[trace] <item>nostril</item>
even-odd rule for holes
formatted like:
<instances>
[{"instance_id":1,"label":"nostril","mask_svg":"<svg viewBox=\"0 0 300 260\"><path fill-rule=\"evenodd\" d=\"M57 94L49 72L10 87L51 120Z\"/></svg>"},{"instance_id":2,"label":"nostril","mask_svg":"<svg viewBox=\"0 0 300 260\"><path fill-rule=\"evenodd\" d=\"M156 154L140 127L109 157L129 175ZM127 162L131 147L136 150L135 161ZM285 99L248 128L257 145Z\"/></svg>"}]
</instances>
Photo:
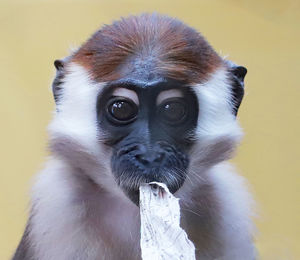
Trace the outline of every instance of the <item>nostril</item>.
<instances>
[{"instance_id":1,"label":"nostril","mask_svg":"<svg viewBox=\"0 0 300 260\"><path fill-rule=\"evenodd\" d=\"M137 154L136 156L135 154L135 158L140 162L145 165L149 165L150 161L144 156L146 155L141 154Z\"/></svg>"},{"instance_id":2,"label":"nostril","mask_svg":"<svg viewBox=\"0 0 300 260\"><path fill-rule=\"evenodd\" d=\"M121 149L117 152L117 156L122 156L130 153L138 149L138 146L137 145L133 145L131 146L127 146Z\"/></svg>"},{"instance_id":3,"label":"nostril","mask_svg":"<svg viewBox=\"0 0 300 260\"><path fill-rule=\"evenodd\" d=\"M143 165L148 166L151 164L156 163L161 163L163 161L165 154L160 152L161 153L145 154L139 154L135 155L136 160L143 164Z\"/></svg>"},{"instance_id":4,"label":"nostril","mask_svg":"<svg viewBox=\"0 0 300 260\"><path fill-rule=\"evenodd\" d=\"M164 153L158 153L155 158L154 161L154 162L159 163L162 161L165 155Z\"/></svg>"}]
</instances>

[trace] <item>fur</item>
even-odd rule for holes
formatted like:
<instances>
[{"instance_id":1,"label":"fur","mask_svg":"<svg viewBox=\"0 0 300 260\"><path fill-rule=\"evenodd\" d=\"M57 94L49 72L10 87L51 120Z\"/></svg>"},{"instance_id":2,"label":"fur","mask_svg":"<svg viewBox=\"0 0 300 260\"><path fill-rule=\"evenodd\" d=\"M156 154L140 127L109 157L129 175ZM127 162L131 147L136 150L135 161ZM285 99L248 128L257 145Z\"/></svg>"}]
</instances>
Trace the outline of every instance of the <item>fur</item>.
<instances>
[{"instance_id":1,"label":"fur","mask_svg":"<svg viewBox=\"0 0 300 260\"><path fill-rule=\"evenodd\" d=\"M214 71L222 62L222 60L206 41L202 35L192 28L187 26L180 21L176 19L156 14L144 14L139 16L131 16L115 22L111 25L105 26L94 34L73 56L72 60L80 64L90 72L93 79L100 82L105 81L112 81L122 78L126 78L127 74L135 73L137 79L145 76L145 70L158 75L163 75L174 79L191 83L197 83L206 79L210 73ZM126 66L119 66L126 63Z\"/></svg>"},{"instance_id":2,"label":"fur","mask_svg":"<svg viewBox=\"0 0 300 260\"><path fill-rule=\"evenodd\" d=\"M98 132L96 109L97 98L105 86L106 80L100 81L100 76L112 75L107 71L102 75L98 68L91 71L91 57L87 58L87 50L92 44L88 43L64 65L65 75L59 85L60 96L57 100L57 110L49 127L51 156L42 172L38 175L33 189L31 215L26 232L26 247L21 243L20 248L13 259L60 260L73 259L98 260L141 259L139 246L140 228L139 209L123 193L114 180L110 168L111 149L101 143L106 134ZM199 104L199 115L196 136L191 137L196 143L190 154L191 159L186 181L174 195L180 198L182 216L181 225L187 231L189 238L195 243L197 260L209 260L213 259L226 260L254 260L256 255L252 240L254 228L251 219L252 201L243 178L236 174L229 164L223 161L230 159L242 135L242 132L232 111L232 88L228 63L217 58L209 60L213 65L199 76L192 87L198 98ZM105 28L98 34L111 33L123 23L111 28ZM22 259L22 249L31 253ZM132 18L130 27L140 25ZM96 32L97 41L102 41ZM116 70L105 68L112 72ZM205 50L207 45L203 44Z\"/></svg>"}]
</instances>

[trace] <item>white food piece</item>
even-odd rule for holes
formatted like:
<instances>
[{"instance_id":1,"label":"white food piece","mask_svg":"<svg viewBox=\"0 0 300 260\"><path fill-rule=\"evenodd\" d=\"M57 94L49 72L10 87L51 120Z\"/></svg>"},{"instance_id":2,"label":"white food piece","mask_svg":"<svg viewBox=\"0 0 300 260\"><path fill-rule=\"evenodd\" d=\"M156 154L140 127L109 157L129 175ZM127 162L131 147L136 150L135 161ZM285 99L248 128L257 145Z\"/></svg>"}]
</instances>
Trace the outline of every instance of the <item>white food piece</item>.
<instances>
[{"instance_id":1,"label":"white food piece","mask_svg":"<svg viewBox=\"0 0 300 260\"><path fill-rule=\"evenodd\" d=\"M180 212L179 199L175 198L169 191L166 185L162 183L152 182L148 184L144 184L140 186L140 204L141 226L141 243L142 259L145 260L195 260L195 248L192 242L188 238L186 233L180 226Z\"/></svg>"}]
</instances>

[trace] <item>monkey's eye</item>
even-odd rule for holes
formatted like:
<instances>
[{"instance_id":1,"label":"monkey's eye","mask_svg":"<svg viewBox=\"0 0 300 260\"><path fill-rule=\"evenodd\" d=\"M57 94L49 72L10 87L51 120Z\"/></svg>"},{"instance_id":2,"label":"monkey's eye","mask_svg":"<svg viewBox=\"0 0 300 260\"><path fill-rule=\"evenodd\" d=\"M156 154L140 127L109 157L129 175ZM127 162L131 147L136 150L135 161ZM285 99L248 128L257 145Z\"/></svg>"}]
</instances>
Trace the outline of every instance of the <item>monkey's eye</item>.
<instances>
[{"instance_id":1,"label":"monkey's eye","mask_svg":"<svg viewBox=\"0 0 300 260\"><path fill-rule=\"evenodd\" d=\"M108 119L117 124L126 124L131 122L135 120L138 112L138 108L136 104L131 100L123 97L115 97L109 101L107 107L107 111Z\"/></svg>"},{"instance_id":2,"label":"monkey's eye","mask_svg":"<svg viewBox=\"0 0 300 260\"><path fill-rule=\"evenodd\" d=\"M186 104L183 100L182 98L170 98L162 103L159 107L158 110L163 120L169 124L177 124L181 123L186 119L187 115L187 108Z\"/></svg>"}]
</instances>

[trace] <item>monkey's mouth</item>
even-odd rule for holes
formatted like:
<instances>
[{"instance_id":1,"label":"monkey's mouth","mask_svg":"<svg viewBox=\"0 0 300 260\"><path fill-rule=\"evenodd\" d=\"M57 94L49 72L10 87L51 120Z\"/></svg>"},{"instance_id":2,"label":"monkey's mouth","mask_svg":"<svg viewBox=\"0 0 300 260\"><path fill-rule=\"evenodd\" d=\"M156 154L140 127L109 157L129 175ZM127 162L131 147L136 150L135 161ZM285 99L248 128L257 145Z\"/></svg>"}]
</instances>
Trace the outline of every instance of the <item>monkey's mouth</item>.
<instances>
[{"instance_id":1,"label":"monkey's mouth","mask_svg":"<svg viewBox=\"0 0 300 260\"><path fill-rule=\"evenodd\" d=\"M141 172L132 174L129 173L125 174L123 173L124 176L115 179L118 184L131 201L137 205L139 205L139 188L142 184L147 183L154 182L160 182L166 184L171 193L175 193L183 184L185 180L186 176L185 171L178 171L172 170L172 175L169 171L162 169L156 169L154 173L145 173L147 174ZM124 182L124 177L126 179Z\"/></svg>"},{"instance_id":2,"label":"monkey's mouth","mask_svg":"<svg viewBox=\"0 0 300 260\"><path fill-rule=\"evenodd\" d=\"M163 183L167 185L171 193L175 193L183 184L186 176L182 177L175 182L177 183L172 183L172 180L171 182L166 180L165 178L152 178L148 180L142 181L142 180L137 184L133 186L120 185L120 186L124 192L132 202L139 206L139 188L142 184L147 183L153 182L154 181Z\"/></svg>"},{"instance_id":3,"label":"monkey's mouth","mask_svg":"<svg viewBox=\"0 0 300 260\"><path fill-rule=\"evenodd\" d=\"M143 184L153 182L159 182L163 183L167 186L171 193L175 193L183 184L185 180L188 164L189 162L186 155L174 147L165 143L159 143L156 151L149 152L139 144L132 144L126 145L119 149L116 149L113 154L111 163L112 169L116 182L124 192L134 203L138 205L139 199L139 187Z\"/></svg>"}]
</instances>

